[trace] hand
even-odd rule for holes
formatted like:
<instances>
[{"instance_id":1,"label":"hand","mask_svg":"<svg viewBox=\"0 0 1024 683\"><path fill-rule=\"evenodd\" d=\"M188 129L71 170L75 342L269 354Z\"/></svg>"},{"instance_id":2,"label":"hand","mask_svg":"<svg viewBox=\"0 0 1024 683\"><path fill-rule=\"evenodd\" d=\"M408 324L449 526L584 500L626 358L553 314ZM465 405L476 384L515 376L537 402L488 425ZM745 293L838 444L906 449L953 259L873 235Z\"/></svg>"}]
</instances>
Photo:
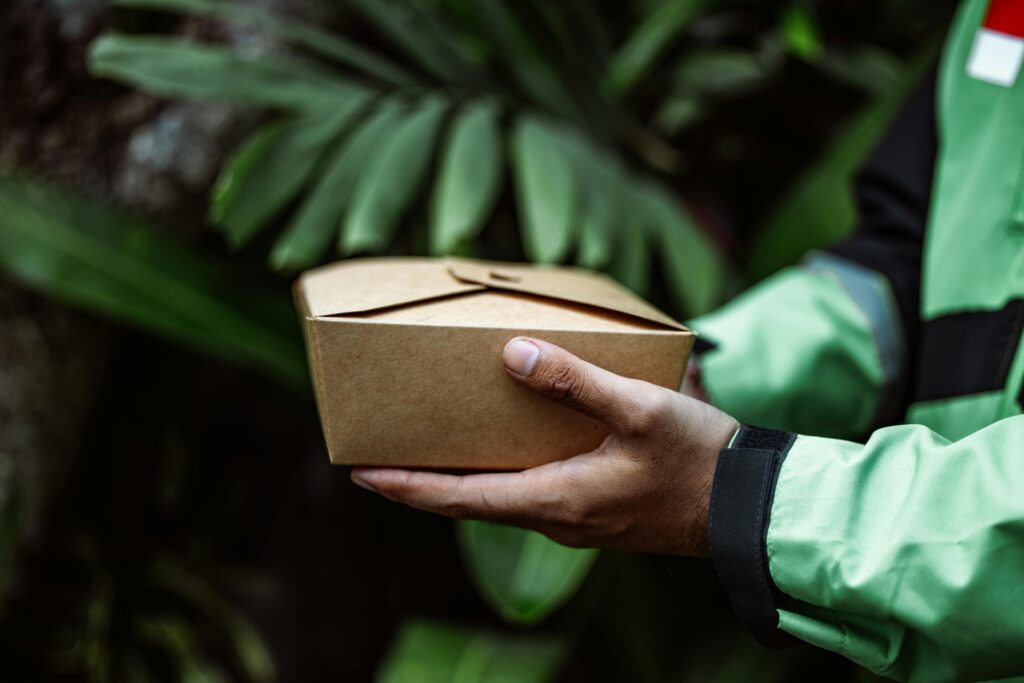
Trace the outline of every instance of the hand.
<instances>
[{"instance_id":1,"label":"hand","mask_svg":"<svg viewBox=\"0 0 1024 683\"><path fill-rule=\"evenodd\" d=\"M710 492L719 451L726 446L739 425L733 418L705 403L649 383L616 375L579 359L559 347L535 339L515 338L506 346L502 357L509 376L532 390L605 423L612 432L595 451L519 472L457 475L386 468L357 467L352 470L352 481L392 500L417 508L458 518L486 520L538 530L563 545L682 555L707 556L707 526Z\"/></svg>"}]
</instances>

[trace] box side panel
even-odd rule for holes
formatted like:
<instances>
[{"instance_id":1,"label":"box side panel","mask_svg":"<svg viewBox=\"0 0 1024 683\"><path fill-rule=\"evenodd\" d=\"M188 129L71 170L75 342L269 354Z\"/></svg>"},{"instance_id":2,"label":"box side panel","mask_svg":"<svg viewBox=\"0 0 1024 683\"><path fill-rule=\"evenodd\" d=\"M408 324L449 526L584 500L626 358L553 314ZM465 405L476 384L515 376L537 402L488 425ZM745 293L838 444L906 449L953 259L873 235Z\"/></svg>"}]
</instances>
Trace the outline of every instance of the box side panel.
<instances>
[{"instance_id":1,"label":"box side panel","mask_svg":"<svg viewBox=\"0 0 1024 683\"><path fill-rule=\"evenodd\" d=\"M687 332L644 333L590 333L546 330L469 328L368 324L353 320L326 320L318 324L319 349L315 357L321 416L334 463L513 470L564 458L596 448L608 431L598 422L538 396L511 380L504 372L500 352L512 336L527 335L545 339L614 372L677 389L693 337Z\"/></svg>"},{"instance_id":2,"label":"box side panel","mask_svg":"<svg viewBox=\"0 0 1024 683\"><path fill-rule=\"evenodd\" d=\"M314 390L315 400L328 447L329 456L334 459L330 446L332 440L329 434L330 421L326 419L324 412L324 385L321 374L323 366L319 359L320 351L319 328L324 324L310 315L304 291L300 281L293 286L293 295L300 318L300 324L307 354L307 361Z\"/></svg>"}]
</instances>

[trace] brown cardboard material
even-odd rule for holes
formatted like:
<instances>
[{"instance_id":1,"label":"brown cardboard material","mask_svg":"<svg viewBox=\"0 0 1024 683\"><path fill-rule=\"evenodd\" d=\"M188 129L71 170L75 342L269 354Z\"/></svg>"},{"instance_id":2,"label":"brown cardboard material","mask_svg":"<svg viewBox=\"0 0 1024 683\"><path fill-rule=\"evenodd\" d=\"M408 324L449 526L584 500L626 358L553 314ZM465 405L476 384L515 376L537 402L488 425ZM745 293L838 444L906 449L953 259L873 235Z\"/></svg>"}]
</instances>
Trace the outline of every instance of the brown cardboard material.
<instances>
[{"instance_id":1,"label":"brown cardboard material","mask_svg":"<svg viewBox=\"0 0 1024 683\"><path fill-rule=\"evenodd\" d=\"M605 276L580 269L456 259L400 258L368 258L340 262L303 273L294 290L302 318L318 405L331 463L510 470L539 465L594 449L608 432L606 426L535 394L505 375L500 354L510 338L521 335L544 339L612 372L677 389L693 342L693 333Z\"/></svg>"}]
</instances>

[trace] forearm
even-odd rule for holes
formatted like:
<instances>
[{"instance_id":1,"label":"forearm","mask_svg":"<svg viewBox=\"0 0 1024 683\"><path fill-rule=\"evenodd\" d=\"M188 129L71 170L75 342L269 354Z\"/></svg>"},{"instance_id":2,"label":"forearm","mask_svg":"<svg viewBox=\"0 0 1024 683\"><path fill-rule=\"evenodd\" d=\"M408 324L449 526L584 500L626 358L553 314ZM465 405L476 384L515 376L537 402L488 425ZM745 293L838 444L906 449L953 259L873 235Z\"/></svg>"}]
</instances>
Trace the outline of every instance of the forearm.
<instances>
[{"instance_id":1,"label":"forearm","mask_svg":"<svg viewBox=\"0 0 1024 683\"><path fill-rule=\"evenodd\" d=\"M776 452L776 485L755 494L766 515L760 522L757 548L726 548L728 552L764 557L765 564L739 580L755 587L762 579L768 582L767 602L754 607L774 614L778 628L803 640L840 653L881 674L905 680L984 680L1024 674L1024 496L1024 463L1020 445L1024 440L1024 415L1002 421L952 444L924 427L909 425L878 430L865 445L830 439L800 436ZM723 490L738 495L736 482L759 464L726 450L719 465L712 508L711 550L717 564L716 542L729 543L714 529L715 519L728 516L735 503L718 496Z\"/></svg>"}]
</instances>

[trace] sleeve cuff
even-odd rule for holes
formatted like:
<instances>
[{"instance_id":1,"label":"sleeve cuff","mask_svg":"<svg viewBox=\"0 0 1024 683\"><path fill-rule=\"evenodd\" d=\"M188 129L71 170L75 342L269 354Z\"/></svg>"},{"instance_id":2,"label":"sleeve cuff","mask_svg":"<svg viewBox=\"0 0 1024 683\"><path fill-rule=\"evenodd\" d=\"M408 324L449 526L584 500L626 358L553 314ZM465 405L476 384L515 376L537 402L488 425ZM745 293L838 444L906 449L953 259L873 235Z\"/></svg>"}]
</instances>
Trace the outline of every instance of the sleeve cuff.
<instances>
[{"instance_id":1,"label":"sleeve cuff","mask_svg":"<svg viewBox=\"0 0 1024 683\"><path fill-rule=\"evenodd\" d=\"M729 446L721 452L714 479L710 505L708 531L711 559L720 580L740 620L758 641L769 647L787 647L799 641L777 628L779 623L777 604L783 596L770 575L765 541L778 473L785 457L797 436L792 433L743 425Z\"/></svg>"}]
</instances>

